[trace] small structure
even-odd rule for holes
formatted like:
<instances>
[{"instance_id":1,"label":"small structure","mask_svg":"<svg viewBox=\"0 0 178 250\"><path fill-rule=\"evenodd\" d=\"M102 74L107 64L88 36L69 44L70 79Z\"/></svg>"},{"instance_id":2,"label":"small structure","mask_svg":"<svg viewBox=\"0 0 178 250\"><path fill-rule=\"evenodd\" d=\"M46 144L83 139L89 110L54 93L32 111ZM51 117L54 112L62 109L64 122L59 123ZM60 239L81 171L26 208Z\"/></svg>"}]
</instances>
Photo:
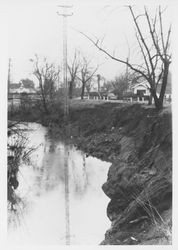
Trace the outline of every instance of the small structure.
<instances>
[{"instance_id":1,"label":"small structure","mask_svg":"<svg viewBox=\"0 0 178 250\"><path fill-rule=\"evenodd\" d=\"M100 96L98 92L96 91L91 91L90 93L89 91L88 98L89 99L95 99L96 100L100 99Z\"/></svg>"},{"instance_id":2,"label":"small structure","mask_svg":"<svg viewBox=\"0 0 178 250\"><path fill-rule=\"evenodd\" d=\"M9 87L9 94L12 94L19 93L20 87L21 87L21 83L11 83Z\"/></svg>"},{"instance_id":3,"label":"small structure","mask_svg":"<svg viewBox=\"0 0 178 250\"><path fill-rule=\"evenodd\" d=\"M130 90L134 93L132 94L136 95L138 100L136 101L145 101L150 96L149 85L147 81L143 81L139 83L137 83L135 84L130 87ZM171 75L170 77L169 75L168 80L165 93L165 101L171 102L172 98L172 92L171 79ZM161 89L162 84L160 82L157 87L157 96L159 97Z\"/></svg>"},{"instance_id":4,"label":"small structure","mask_svg":"<svg viewBox=\"0 0 178 250\"><path fill-rule=\"evenodd\" d=\"M140 102L144 102L148 100L148 98L150 95L149 85L147 81L141 81L143 82L136 83L133 85L131 85L130 90L137 98L137 101Z\"/></svg>"},{"instance_id":5,"label":"small structure","mask_svg":"<svg viewBox=\"0 0 178 250\"><path fill-rule=\"evenodd\" d=\"M14 83L10 84L9 90L9 94L16 94L14 93L19 94L24 93L31 94L35 94L36 92L35 88L33 87L35 86L26 86L28 85L24 86L25 85L21 82L17 83Z\"/></svg>"},{"instance_id":6,"label":"small structure","mask_svg":"<svg viewBox=\"0 0 178 250\"><path fill-rule=\"evenodd\" d=\"M149 83L148 85L147 81L142 81L144 82L137 83L131 86L131 91L132 89L133 93L139 96L141 95L146 96L150 95L149 87Z\"/></svg>"},{"instance_id":7,"label":"small structure","mask_svg":"<svg viewBox=\"0 0 178 250\"><path fill-rule=\"evenodd\" d=\"M20 105L24 105L30 102L31 104L32 102L31 100L35 98L35 99L38 98L36 88L35 90L34 85L32 81L31 84L26 84L21 81L18 83L11 83L9 86L8 101L8 105L9 109L13 109L19 107Z\"/></svg>"},{"instance_id":8,"label":"small structure","mask_svg":"<svg viewBox=\"0 0 178 250\"><path fill-rule=\"evenodd\" d=\"M117 96L115 94L111 92L110 91L107 95L107 99L112 100L117 100Z\"/></svg>"}]
</instances>

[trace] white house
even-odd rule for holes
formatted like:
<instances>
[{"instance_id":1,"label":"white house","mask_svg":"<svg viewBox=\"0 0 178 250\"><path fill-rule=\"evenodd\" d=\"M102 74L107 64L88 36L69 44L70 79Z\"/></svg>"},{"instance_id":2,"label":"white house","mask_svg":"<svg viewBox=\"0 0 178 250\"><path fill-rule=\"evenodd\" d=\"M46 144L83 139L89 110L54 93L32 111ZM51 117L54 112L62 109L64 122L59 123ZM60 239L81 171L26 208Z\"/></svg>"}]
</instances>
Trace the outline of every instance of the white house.
<instances>
[{"instance_id":1,"label":"white house","mask_svg":"<svg viewBox=\"0 0 178 250\"><path fill-rule=\"evenodd\" d=\"M131 86L130 88L133 93L137 95L144 96L148 96L150 95L149 86L148 82L146 81L142 81L144 82L137 83Z\"/></svg>"},{"instance_id":2,"label":"white house","mask_svg":"<svg viewBox=\"0 0 178 250\"><path fill-rule=\"evenodd\" d=\"M147 81L143 81L139 83L137 83L135 84L130 87L130 89L134 94L138 95L139 100L143 100L145 96L149 96L150 95L149 86L148 82ZM171 75L170 77L169 75L168 80L165 93L165 100L167 100L171 101L172 97L172 92L171 79ZM158 84L156 92L158 97L159 97L161 89L162 84Z\"/></svg>"}]
</instances>

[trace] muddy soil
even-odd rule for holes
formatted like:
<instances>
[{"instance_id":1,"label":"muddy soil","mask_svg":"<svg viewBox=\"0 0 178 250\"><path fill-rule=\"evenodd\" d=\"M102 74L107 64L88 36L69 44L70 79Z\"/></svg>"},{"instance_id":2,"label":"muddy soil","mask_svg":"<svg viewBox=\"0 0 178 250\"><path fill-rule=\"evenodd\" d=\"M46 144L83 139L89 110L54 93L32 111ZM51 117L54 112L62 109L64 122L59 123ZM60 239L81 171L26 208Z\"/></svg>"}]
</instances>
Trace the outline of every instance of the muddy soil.
<instances>
[{"instance_id":1,"label":"muddy soil","mask_svg":"<svg viewBox=\"0 0 178 250\"><path fill-rule=\"evenodd\" d=\"M105 105L104 110L101 106L94 109L71 113L71 134L76 137L75 143L80 148L90 155L109 161L113 163L109 171L107 180L102 187L106 195L111 199L108 205L107 214L112 223L111 229L106 233L105 239L101 244L127 244L169 244L171 240L171 217L163 219L163 213L171 210L172 198L172 133L171 116L170 112L158 112L153 109L145 109L139 105L127 106L115 106Z\"/></svg>"}]
</instances>

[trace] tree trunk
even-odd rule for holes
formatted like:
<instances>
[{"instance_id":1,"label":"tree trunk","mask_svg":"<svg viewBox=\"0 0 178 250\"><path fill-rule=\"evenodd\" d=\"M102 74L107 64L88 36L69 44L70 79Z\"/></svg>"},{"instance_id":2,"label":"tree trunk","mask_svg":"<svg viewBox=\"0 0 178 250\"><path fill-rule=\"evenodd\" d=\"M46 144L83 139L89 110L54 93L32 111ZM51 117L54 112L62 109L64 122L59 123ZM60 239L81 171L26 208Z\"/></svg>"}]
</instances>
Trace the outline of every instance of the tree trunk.
<instances>
[{"instance_id":1,"label":"tree trunk","mask_svg":"<svg viewBox=\"0 0 178 250\"><path fill-rule=\"evenodd\" d=\"M151 94L154 100L155 106L157 110L158 110L162 109L163 105L163 103L161 103L159 98L158 98L156 93L156 89L151 89L150 92L151 90Z\"/></svg>"},{"instance_id":2,"label":"tree trunk","mask_svg":"<svg viewBox=\"0 0 178 250\"><path fill-rule=\"evenodd\" d=\"M163 103L166 89L168 77L169 69L169 62L165 61L164 64L164 71L163 78L161 86L161 89L159 97L158 96L157 98L156 89L151 89L151 94L154 99L156 109L159 110L163 108ZM155 84L154 85L155 87Z\"/></svg>"},{"instance_id":3,"label":"tree trunk","mask_svg":"<svg viewBox=\"0 0 178 250\"><path fill-rule=\"evenodd\" d=\"M164 64L164 71L162 83L160 94L159 98L160 104L161 102L163 107L163 103L166 89L167 85L168 76L169 70L169 63L166 61Z\"/></svg>"},{"instance_id":4,"label":"tree trunk","mask_svg":"<svg viewBox=\"0 0 178 250\"><path fill-rule=\"evenodd\" d=\"M159 99L158 99L156 104L155 105L155 106L157 110L161 110L163 107L163 101L162 101Z\"/></svg>"},{"instance_id":5,"label":"tree trunk","mask_svg":"<svg viewBox=\"0 0 178 250\"><path fill-rule=\"evenodd\" d=\"M82 82L82 88L81 95L81 99L85 98L84 97L85 84L85 82Z\"/></svg>"},{"instance_id":6,"label":"tree trunk","mask_svg":"<svg viewBox=\"0 0 178 250\"><path fill-rule=\"evenodd\" d=\"M50 91L49 96L50 94L50 101L53 101L54 93L54 84L55 83L51 82Z\"/></svg>"},{"instance_id":7,"label":"tree trunk","mask_svg":"<svg viewBox=\"0 0 178 250\"><path fill-rule=\"evenodd\" d=\"M40 79L40 85L42 100L42 102L45 113L48 114L49 112L48 108L47 107L46 98L44 93L43 84L42 86L42 82Z\"/></svg>"},{"instance_id":8,"label":"tree trunk","mask_svg":"<svg viewBox=\"0 0 178 250\"><path fill-rule=\"evenodd\" d=\"M69 98L72 99L73 95L73 82L71 80L69 83Z\"/></svg>"},{"instance_id":9,"label":"tree trunk","mask_svg":"<svg viewBox=\"0 0 178 250\"><path fill-rule=\"evenodd\" d=\"M46 102L46 99L43 92L42 97L42 101L44 110L47 115L49 113Z\"/></svg>"},{"instance_id":10,"label":"tree trunk","mask_svg":"<svg viewBox=\"0 0 178 250\"><path fill-rule=\"evenodd\" d=\"M152 100L153 98L150 92L149 100L148 101L148 105L152 105Z\"/></svg>"},{"instance_id":11,"label":"tree trunk","mask_svg":"<svg viewBox=\"0 0 178 250\"><path fill-rule=\"evenodd\" d=\"M43 104L45 113L48 114L49 112L49 110L48 110L45 98L43 98Z\"/></svg>"}]
</instances>

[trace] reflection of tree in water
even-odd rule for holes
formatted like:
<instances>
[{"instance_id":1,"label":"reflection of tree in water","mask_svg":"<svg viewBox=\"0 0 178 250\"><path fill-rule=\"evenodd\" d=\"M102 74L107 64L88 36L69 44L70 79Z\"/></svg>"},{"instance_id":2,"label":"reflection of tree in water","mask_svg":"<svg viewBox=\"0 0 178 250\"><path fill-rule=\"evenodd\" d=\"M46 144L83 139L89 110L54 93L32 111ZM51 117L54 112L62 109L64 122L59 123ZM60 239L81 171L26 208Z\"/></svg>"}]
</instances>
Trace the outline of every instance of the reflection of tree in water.
<instances>
[{"instance_id":1,"label":"reflection of tree in water","mask_svg":"<svg viewBox=\"0 0 178 250\"><path fill-rule=\"evenodd\" d=\"M48 143L49 143L46 154L44 158L43 167L45 167L45 174L43 178L44 190L46 191L50 191L54 189L59 182L59 180L60 174L57 172L56 171L58 168L59 163L58 156L59 158L57 150L58 142L52 138L49 139L45 142ZM63 178L64 180L64 177Z\"/></svg>"},{"instance_id":2,"label":"reflection of tree in water","mask_svg":"<svg viewBox=\"0 0 178 250\"><path fill-rule=\"evenodd\" d=\"M76 166L76 164L74 160L72 160L72 166L74 181L74 190L77 196L78 195L85 195L86 191L87 191L88 183L88 177L86 169L86 157L84 153L82 153L82 164L81 166L79 165Z\"/></svg>"},{"instance_id":3,"label":"reflection of tree in water","mask_svg":"<svg viewBox=\"0 0 178 250\"><path fill-rule=\"evenodd\" d=\"M63 183L64 181L64 177L63 170L60 171L60 161L61 155L60 155L58 150L57 149L59 142L56 141L50 138L46 137L43 150L44 154L40 167L34 168L35 174L35 185L34 190L37 190L36 193L37 196L40 196L47 191L50 191L54 189L59 183L59 178Z\"/></svg>"},{"instance_id":4,"label":"reflection of tree in water","mask_svg":"<svg viewBox=\"0 0 178 250\"><path fill-rule=\"evenodd\" d=\"M26 211L28 207L27 201L21 198L14 192L15 203L14 204L12 209L11 202L8 202L8 225L15 228L23 223L25 223L24 216Z\"/></svg>"},{"instance_id":5,"label":"reflection of tree in water","mask_svg":"<svg viewBox=\"0 0 178 250\"><path fill-rule=\"evenodd\" d=\"M86 169L86 156L83 152L82 155L83 162L82 169L83 177L85 181L84 184L85 182L85 188L87 188L88 184L88 175Z\"/></svg>"},{"instance_id":6,"label":"reflection of tree in water","mask_svg":"<svg viewBox=\"0 0 178 250\"><path fill-rule=\"evenodd\" d=\"M29 157L31 153L36 149L32 148L27 148L27 142L28 142L27 138L23 132L23 129L20 128L20 123L16 122L12 123L13 122L9 122L8 127L8 142L7 146L8 150L8 157L7 161L8 165L7 171L8 169L7 176L7 187L8 213L8 223L12 223L12 221L14 225L20 221L20 217L22 217L22 211L23 211L25 207L25 203L16 193L16 189L18 188L19 184L18 178L19 170L19 166L23 163L27 164L26 165L30 163Z\"/></svg>"},{"instance_id":7,"label":"reflection of tree in water","mask_svg":"<svg viewBox=\"0 0 178 250\"><path fill-rule=\"evenodd\" d=\"M55 152L57 144L54 140L50 140L49 152L51 153Z\"/></svg>"}]
</instances>

